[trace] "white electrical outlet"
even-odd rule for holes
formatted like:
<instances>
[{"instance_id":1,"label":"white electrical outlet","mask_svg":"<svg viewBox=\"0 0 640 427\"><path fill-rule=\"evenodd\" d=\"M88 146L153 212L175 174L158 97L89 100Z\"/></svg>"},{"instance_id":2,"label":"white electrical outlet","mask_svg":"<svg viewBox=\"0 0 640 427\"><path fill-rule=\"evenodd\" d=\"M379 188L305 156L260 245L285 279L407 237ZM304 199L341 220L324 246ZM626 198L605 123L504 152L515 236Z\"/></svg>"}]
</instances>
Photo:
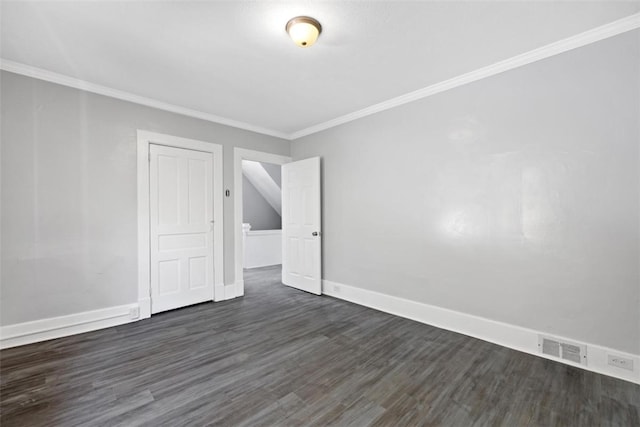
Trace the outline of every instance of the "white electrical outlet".
<instances>
[{"instance_id":1,"label":"white electrical outlet","mask_svg":"<svg viewBox=\"0 0 640 427\"><path fill-rule=\"evenodd\" d=\"M633 371L633 360L631 359L609 354L608 357L608 365L614 366L619 368L624 369L631 371Z\"/></svg>"},{"instance_id":2,"label":"white electrical outlet","mask_svg":"<svg viewBox=\"0 0 640 427\"><path fill-rule=\"evenodd\" d=\"M129 312L129 316L131 319L135 319L139 318L139 307L132 307Z\"/></svg>"}]
</instances>

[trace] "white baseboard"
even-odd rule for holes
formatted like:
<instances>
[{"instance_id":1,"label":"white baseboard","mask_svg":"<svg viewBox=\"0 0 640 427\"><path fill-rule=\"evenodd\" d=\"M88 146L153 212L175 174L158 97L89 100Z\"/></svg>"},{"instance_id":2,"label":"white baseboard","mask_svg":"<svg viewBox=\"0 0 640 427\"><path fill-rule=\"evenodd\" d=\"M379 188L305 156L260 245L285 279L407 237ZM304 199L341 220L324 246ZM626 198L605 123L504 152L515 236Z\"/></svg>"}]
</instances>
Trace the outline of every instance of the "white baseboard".
<instances>
[{"instance_id":1,"label":"white baseboard","mask_svg":"<svg viewBox=\"0 0 640 427\"><path fill-rule=\"evenodd\" d=\"M384 294L323 279L323 294L341 299L388 313L459 333L527 353L602 374L640 384L640 355L631 354L592 344L586 343L588 360L586 365L576 364L571 362L541 354L538 347L538 335L553 336L574 342L581 342L574 339L525 328L447 309ZM607 364L609 354L624 357L633 360L633 371L624 370Z\"/></svg>"},{"instance_id":2,"label":"white baseboard","mask_svg":"<svg viewBox=\"0 0 640 427\"><path fill-rule=\"evenodd\" d=\"M140 304L128 304L63 316L4 326L0 327L0 349L8 348L67 336L115 326L139 320L144 317L144 304L141 308ZM131 318L131 309L140 310L137 317Z\"/></svg>"},{"instance_id":3,"label":"white baseboard","mask_svg":"<svg viewBox=\"0 0 640 427\"><path fill-rule=\"evenodd\" d=\"M240 280L236 282L235 285L236 290L235 297L240 297L244 296L244 280Z\"/></svg>"},{"instance_id":4,"label":"white baseboard","mask_svg":"<svg viewBox=\"0 0 640 427\"><path fill-rule=\"evenodd\" d=\"M4 326L0 326L0 349L9 348L87 332L133 322L151 317L151 299L147 297L139 300L137 304L129 304L57 317ZM238 282L228 285L216 285L215 291L216 301L221 301L238 297L243 295L243 282ZM137 317L132 318L131 309L138 309Z\"/></svg>"},{"instance_id":5,"label":"white baseboard","mask_svg":"<svg viewBox=\"0 0 640 427\"><path fill-rule=\"evenodd\" d=\"M221 284L215 284L214 287L214 302L224 301L226 298L225 291L225 287L224 283L219 283Z\"/></svg>"},{"instance_id":6,"label":"white baseboard","mask_svg":"<svg viewBox=\"0 0 640 427\"><path fill-rule=\"evenodd\" d=\"M146 319L151 317L151 299L152 298L149 297L142 299L141 298L138 302L139 308L140 306L139 316L138 320Z\"/></svg>"},{"instance_id":7,"label":"white baseboard","mask_svg":"<svg viewBox=\"0 0 640 427\"><path fill-rule=\"evenodd\" d=\"M245 265L243 269L251 269L267 267L275 266L283 264L281 263L283 262L279 260L277 261L273 261L260 264L254 264L249 266Z\"/></svg>"},{"instance_id":8,"label":"white baseboard","mask_svg":"<svg viewBox=\"0 0 640 427\"><path fill-rule=\"evenodd\" d=\"M224 286L224 300L227 300L242 296L243 296L244 292L244 281L241 280Z\"/></svg>"}]
</instances>

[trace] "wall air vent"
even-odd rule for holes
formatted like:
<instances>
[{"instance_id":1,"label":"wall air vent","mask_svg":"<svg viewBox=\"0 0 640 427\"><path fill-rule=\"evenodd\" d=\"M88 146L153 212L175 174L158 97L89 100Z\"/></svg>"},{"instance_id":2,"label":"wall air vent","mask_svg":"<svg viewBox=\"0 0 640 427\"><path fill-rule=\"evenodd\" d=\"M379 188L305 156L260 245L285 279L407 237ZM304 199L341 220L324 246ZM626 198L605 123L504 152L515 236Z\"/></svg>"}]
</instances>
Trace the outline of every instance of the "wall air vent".
<instances>
[{"instance_id":1,"label":"wall air vent","mask_svg":"<svg viewBox=\"0 0 640 427\"><path fill-rule=\"evenodd\" d=\"M587 360L586 345L569 342L557 338L539 335L539 344L538 342L539 351L543 354L574 363L583 365L587 365Z\"/></svg>"},{"instance_id":2,"label":"wall air vent","mask_svg":"<svg viewBox=\"0 0 640 427\"><path fill-rule=\"evenodd\" d=\"M560 343L556 341L550 339L544 338L542 338L542 353L545 354L556 357L560 358Z\"/></svg>"}]
</instances>

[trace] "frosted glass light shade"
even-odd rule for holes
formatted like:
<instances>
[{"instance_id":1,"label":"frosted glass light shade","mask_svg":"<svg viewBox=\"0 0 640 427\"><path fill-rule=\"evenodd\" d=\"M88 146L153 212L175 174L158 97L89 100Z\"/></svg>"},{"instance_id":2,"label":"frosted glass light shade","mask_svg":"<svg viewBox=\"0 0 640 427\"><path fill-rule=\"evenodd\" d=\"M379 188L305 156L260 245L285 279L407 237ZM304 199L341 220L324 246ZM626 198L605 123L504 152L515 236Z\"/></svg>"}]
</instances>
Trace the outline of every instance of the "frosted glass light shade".
<instances>
[{"instance_id":1,"label":"frosted glass light shade","mask_svg":"<svg viewBox=\"0 0 640 427\"><path fill-rule=\"evenodd\" d=\"M300 16L292 19L286 24L286 31L297 45L301 47L309 47L315 43L322 30L320 23L316 20L309 17Z\"/></svg>"}]
</instances>

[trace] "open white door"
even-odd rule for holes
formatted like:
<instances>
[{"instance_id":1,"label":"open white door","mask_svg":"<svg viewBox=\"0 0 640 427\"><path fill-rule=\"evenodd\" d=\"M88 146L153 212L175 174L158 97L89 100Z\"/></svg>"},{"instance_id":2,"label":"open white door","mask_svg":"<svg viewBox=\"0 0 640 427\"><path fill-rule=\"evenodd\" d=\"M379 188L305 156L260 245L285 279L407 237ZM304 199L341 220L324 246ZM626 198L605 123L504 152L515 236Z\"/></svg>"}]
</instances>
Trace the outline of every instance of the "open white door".
<instances>
[{"instance_id":1,"label":"open white door","mask_svg":"<svg viewBox=\"0 0 640 427\"><path fill-rule=\"evenodd\" d=\"M154 313L212 300L214 293L213 213L213 183L212 179L213 159L212 154L198 151L151 144L149 148L150 154L150 241L151 311Z\"/></svg>"},{"instance_id":2,"label":"open white door","mask_svg":"<svg viewBox=\"0 0 640 427\"><path fill-rule=\"evenodd\" d=\"M285 285L316 294L321 295L321 206L320 178L320 157L306 159L282 165L282 207L283 253L282 280Z\"/></svg>"}]
</instances>

